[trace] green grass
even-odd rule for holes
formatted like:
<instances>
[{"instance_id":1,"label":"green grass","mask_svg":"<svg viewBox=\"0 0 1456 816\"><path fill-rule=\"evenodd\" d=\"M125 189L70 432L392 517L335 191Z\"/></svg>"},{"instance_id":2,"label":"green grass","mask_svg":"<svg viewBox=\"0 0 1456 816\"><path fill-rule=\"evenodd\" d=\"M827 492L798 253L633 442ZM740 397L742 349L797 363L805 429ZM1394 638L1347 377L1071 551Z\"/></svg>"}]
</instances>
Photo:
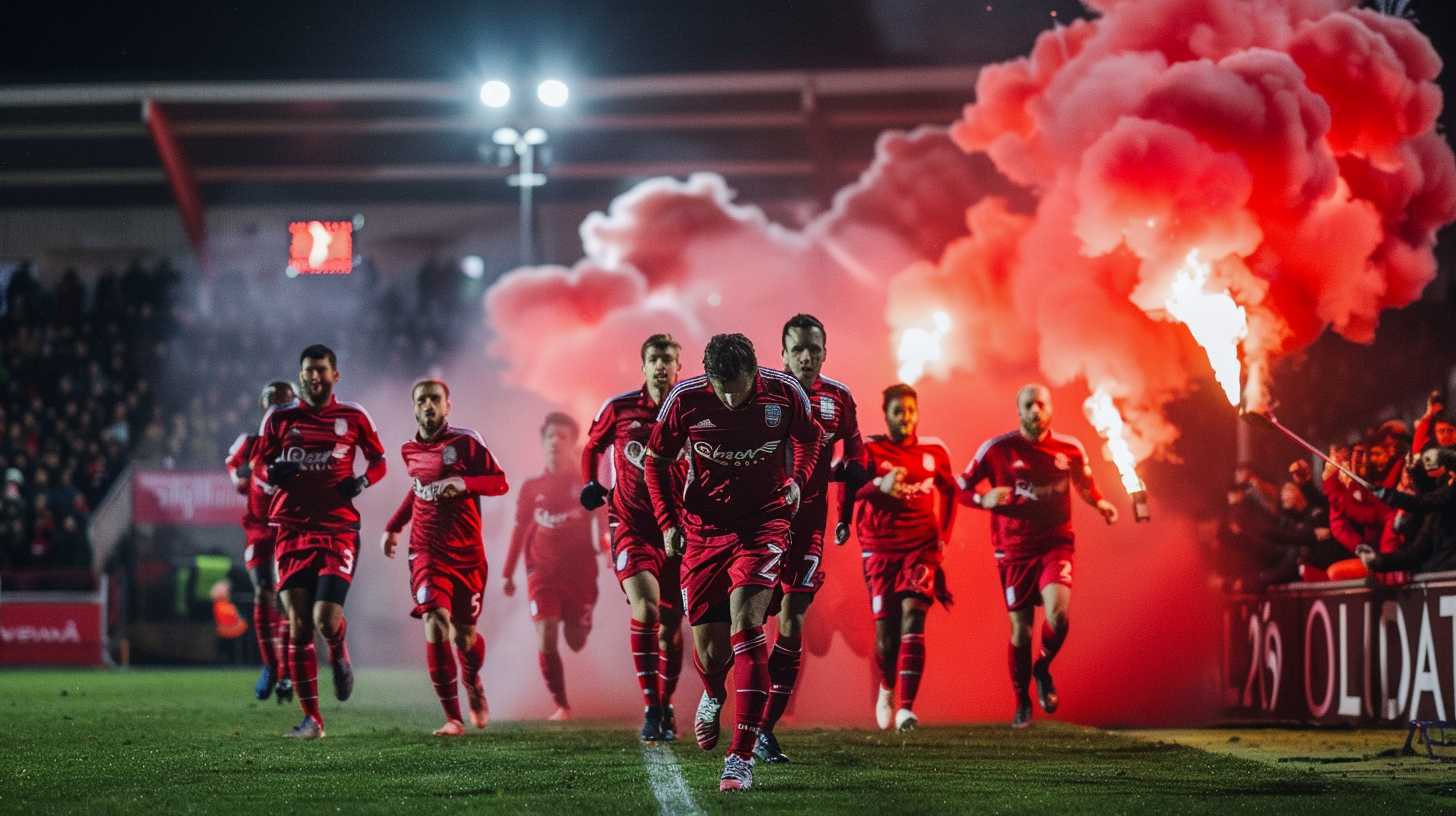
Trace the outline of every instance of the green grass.
<instances>
[{"instance_id":1,"label":"green grass","mask_svg":"<svg viewBox=\"0 0 1456 816\"><path fill-rule=\"evenodd\" d=\"M297 715L246 698L253 674L233 671L46 672L0 673L0 811L34 813L219 813L284 814L315 807L341 813L545 812L559 814L614 812L656 813L658 809L631 726L494 723L486 732L447 742L429 736L439 711L421 702L415 672L365 672L355 701L326 705L330 736L315 744L286 741L277 736ZM925 728L906 737L854 730L785 730L779 735L794 764L758 768L755 790L725 798L716 792L722 752L702 753L688 740L673 747L695 802L706 812L847 813L1005 812L1060 816L1071 813L1239 813L1438 812L1456 807L1448 787L1361 781L1042 721L1028 732L1014 733L1000 725Z\"/></svg>"}]
</instances>

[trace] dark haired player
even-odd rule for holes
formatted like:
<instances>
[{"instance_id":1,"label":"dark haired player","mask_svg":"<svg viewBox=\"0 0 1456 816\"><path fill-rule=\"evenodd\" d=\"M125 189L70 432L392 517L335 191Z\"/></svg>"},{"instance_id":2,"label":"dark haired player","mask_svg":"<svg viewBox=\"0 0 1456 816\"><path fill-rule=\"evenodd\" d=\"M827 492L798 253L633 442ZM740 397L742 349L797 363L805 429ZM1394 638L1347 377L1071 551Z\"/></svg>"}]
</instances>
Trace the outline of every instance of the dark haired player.
<instances>
[{"instance_id":1,"label":"dark haired player","mask_svg":"<svg viewBox=\"0 0 1456 816\"><path fill-rule=\"evenodd\" d=\"M539 668L557 708L549 718L552 722L570 720L571 712L566 693L563 664L558 648L559 634L563 634L568 647L576 653L584 647L592 625L592 614L597 598L595 548L590 514L580 506L577 476L579 426L569 415L554 412L547 415L540 432L546 463L545 472L524 482L517 497L516 522L503 570L503 591L508 597L515 594L513 576L518 559L524 554L530 613L538 632Z\"/></svg>"},{"instance_id":2,"label":"dark haired player","mask_svg":"<svg viewBox=\"0 0 1456 816\"><path fill-rule=\"evenodd\" d=\"M778 633L767 664L771 681L768 707L755 754L769 763L788 762L771 730L787 708L798 678L803 646L803 634L807 612L824 580L823 541L828 513L828 487L834 443L843 440L841 466L855 471L849 477L856 480L863 468L864 446L858 427L856 403L847 385L822 375L821 371L827 355L827 336L823 324L811 314L796 314L785 323L780 335L785 371L795 378L810 398L811 412L824 434L823 446L807 483L803 486L801 505L792 522L790 544L780 576L781 599L778 610ZM836 543L842 545L849 535L848 524L839 524L836 530Z\"/></svg>"},{"instance_id":3,"label":"dark haired player","mask_svg":"<svg viewBox=\"0 0 1456 816\"><path fill-rule=\"evenodd\" d=\"M644 720L640 734L643 740L674 740L677 732L671 700L681 670L682 654L679 559L667 557L648 493L644 467L646 447L662 401L679 379L681 346L668 334L654 334L646 339L639 350L644 382L641 386L606 400L593 420L583 452L581 505L593 511L610 500L609 521L612 565L630 606L630 644L635 671L645 701ZM610 491L597 480L602 455L610 449L614 487ZM681 471L674 474L680 485Z\"/></svg>"},{"instance_id":4,"label":"dark haired player","mask_svg":"<svg viewBox=\"0 0 1456 816\"><path fill-rule=\"evenodd\" d=\"M346 645L347 622L342 611L359 555L359 516L352 499L384 477L387 464L374 422L360 404L337 401L332 391L340 378L336 354L324 345L311 345L300 354L301 400L272 408L263 419L253 457L254 468L276 489L269 506L269 524L276 528L275 554L278 588L283 597L293 643L294 685L305 718L286 735L305 739L325 736L318 702L315 626L328 644L336 699L347 700L352 692L353 674ZM369 465L363 475L354 474L355 448L362 451Z\"/></svg>"},{"instance_id":5,"label":"dark haired player","mask_svg":"<svg viewBox=\"0 0 1456 816\"><path fill-rule=\"evenodd\" d=\"M960 502L991 511L992 540L1011 628L1008 662L1016 703L1013 728L1029 727L1033 715L1028 683L1035 675L1040 703L1049 715L1060 705L1049 667L1067 639L1075 537L1071 525L1071 492L1073 488L1111 524L1119 517L1116 508L1100 493L1092 477L1085 450L1076 438L1051 432L1053 409L1050 391L1041 384L1023 385L1016 396L1020 428L983 442L961 479ZM1040 657L1032 664L1032 631L1036 606L1044 606ZM983 492L979 488L984 482L991 486Z\"/></svg>"},{"instance_id":6,"label":"dark haired player","mask_svg":"<svg viewBox=\"0 0 1456 816\"><path fill-rule=\"evenodd\" d=\"M466 691L471 722L477 729L486 727L489 711L480 675L485 655L485 638L475 629L482 607L487 568L483 546L479 497L504 495L508 489L506 477L477 432L447 424L451 407L449 386L440 379L424 379L410 389L418 430L400 449L413 485L386 526L380 545L386 558L395 558L399 533L407 523L412 525L408 546L412 616L424 619L427 671L447 719L435 736L459 736L465 733L457 693L456 657Z\"/></svg>"},{"instance_id":7,"label":"dark haired player","mask_svg":"<svg viewBox=\"0 0 1456 816\"><path fill-rule=\"evenodd\" d=\"M711 338L704 351L704 375L680 382L665 399L648 444L648 488L668 555L682 554L683 601L694 635L695 663L706 688L697 710L694 735L705 751L717 744L721 709L726 697L726 676L731 665L735 673L737 723L719 784L722 792L751 788L754 750L766 708L769 687L767 641L763 628L789 543L790 523L821 452L822 434L812 417L808 397L796 379L782 372L758 367L752 343L741 334L719 334ZM689 473L681 495L672 478L674 463L683 449L689 452ZM785 455L791 448L794 462L791 473Z\"/></svg>"},{"instance_id":8,"label":"dark haired player","mask_svg":"<svg viewBox=\"0 0 1456 816\"><path fill-rule=\"evenodd\" d=\"M249 463L258 437L253 434L240 434L228 451L225 465L238 492L247 497L246 510L241 522L245 537L244 562L254 587L253 626L263 666L254 689L256 700L266 700L276 690L279 703L292 699L293 693L285 646L288 636L287 619L281 614L274 579L274 529L268 526L268 508L270 497L263 482L255 476ZM285 381L273 381L262 389L259 405L265 413L273 406L287 404L296 398L292 385Z\"/></svg>"},{"instance_id":9,"label":"dark haired player","mask_svg":"<svg viewBox=\"0 0 1456 816\"><path fill-rule=\"evenodd\" d=\"M862 549L863 569L876 630L875 649L881 680L876 706L876 724L882 729L912 730L919 724L913 709L925 666L925 617L932 602L950 604L941 564L954 519L956 486L947 449L938 438L918 436L918 395L910 385L896 384L884 389L882 405L888 434L871 436L866 445L869 478L856 492L856 533ZM898 687L898 708L894 698Z\"/></svg>"}]
</instances>

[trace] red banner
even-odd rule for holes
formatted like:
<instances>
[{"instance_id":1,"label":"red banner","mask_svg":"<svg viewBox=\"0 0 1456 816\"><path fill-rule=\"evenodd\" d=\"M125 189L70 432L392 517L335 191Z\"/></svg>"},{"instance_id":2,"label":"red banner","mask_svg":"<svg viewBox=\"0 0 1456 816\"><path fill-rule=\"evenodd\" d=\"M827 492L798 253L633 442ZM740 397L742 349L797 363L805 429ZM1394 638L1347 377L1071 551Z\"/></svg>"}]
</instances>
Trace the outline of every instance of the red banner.
<instances>
[{"instance_id":1,"label":"red banner","mask_svg":"<svg viewBox=\"0 0 1456 816\"><path fill-rule=\"evenodd\" d=\"M38 599L39 593L25 593L26 600L13 601L0 595L0 665L101 665L104 661L103 602L99 600L75 600L55 601Z\"/></svg>"},{"instance_id":2,"label":"red banner","mask_svg":"<svg viewBox=\"0 0 1456 816\"><path fill-rule=\"evenodd\" d=\"M133 477L133 523L185 526L236 526L246 510L246 498L238 493L228 476L221 471L152 471L138 470Z\"/></svg>"}]
</instances>

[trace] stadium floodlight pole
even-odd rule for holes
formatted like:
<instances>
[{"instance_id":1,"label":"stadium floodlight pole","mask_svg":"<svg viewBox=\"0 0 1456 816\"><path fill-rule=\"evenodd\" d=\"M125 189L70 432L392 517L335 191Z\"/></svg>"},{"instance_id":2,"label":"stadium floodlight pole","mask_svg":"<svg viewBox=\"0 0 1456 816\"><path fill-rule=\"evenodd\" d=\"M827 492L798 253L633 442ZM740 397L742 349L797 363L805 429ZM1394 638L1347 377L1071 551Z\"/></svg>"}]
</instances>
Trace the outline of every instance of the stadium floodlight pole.
<instances>
[{"instance_id":1,"label":"stadium floodlight pole","mask_svg":"<svg viewBox=\"0 0 1456 816\"><path fill-rule=\"evenodd\" d=\"M1251 424L1275 430L1283 434L1298 445L1349 477L1367 490L1375 490L1373 485L1333 459L1281 423L1268 411L1242 410L1240 416Z\"/></svg>"},{"instance_id":2,"label":"stadium floodlight pole","mask_svg":"<svg viewBox=\"0 0 1456 816\"><path fill-rule=\"evenodd\" d=\"M537 148L547 143L550 137L542 127L530 127L523 133L511 127L504 127L494 130L491 140L502 148L510 150L508 163L519 163L519 171L507 177L508 185L519 189L521 265L528 266L534 263L533 189L545 185L547 178L545 174L536 171Z\"/></svg>"}]
</instances>

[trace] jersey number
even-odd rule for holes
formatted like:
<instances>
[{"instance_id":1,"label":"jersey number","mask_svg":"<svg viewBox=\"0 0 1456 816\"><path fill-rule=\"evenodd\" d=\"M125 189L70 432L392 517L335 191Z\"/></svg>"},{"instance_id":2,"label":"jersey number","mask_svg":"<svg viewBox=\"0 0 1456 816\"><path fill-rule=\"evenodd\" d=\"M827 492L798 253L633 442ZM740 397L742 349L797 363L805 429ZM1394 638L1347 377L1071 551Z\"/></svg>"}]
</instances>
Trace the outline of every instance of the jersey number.
<instances>
[{"instance_id":1,"label":"jersey number","mask_svg":"<svg viewBox=\"0 0 1456 816\"><path fill-rule=\"evenodd\" d=\"M346 575L352 575L354 568L355 553L351 547L343 551L341 555L343 562L343 573Z\"/></svg>"},{"instance_id":2,"label":"jersey number","mask_svg":"<svg viewBox=\"0 0 1456 816\"><path fill-rule=\"evenodd\" d=\"M821 556L809 554L804 557L805 562L809 565L798 585L806 588L812 587L812 582L820 564Z\"/></svg>"}]
</instances>

